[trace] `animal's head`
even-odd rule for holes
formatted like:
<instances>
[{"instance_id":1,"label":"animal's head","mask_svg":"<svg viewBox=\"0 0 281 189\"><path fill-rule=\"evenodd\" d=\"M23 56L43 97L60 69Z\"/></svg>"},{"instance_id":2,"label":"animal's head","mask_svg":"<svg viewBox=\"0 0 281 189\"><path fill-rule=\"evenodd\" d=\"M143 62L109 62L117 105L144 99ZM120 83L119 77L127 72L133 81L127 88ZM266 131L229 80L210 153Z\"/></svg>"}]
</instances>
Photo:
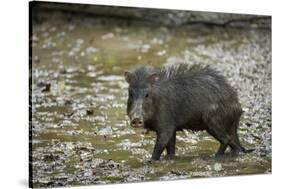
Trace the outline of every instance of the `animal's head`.
<instances>
[{"instance_id":1,"label":"animal's head","mask_svg":"<svg viewBox=\"0 0 281 189\"><path fill-rule=\"evenodd\" d=\"M153 86L155 82L159 79L159 76L154 68L146 66L137 68L134 72L124 72L125 79L129 85L128 91L127 112L128 118L129 116L131 126L137 128L144 126L144 122L150 119L153 115L155 110L154 101L154 93Z\"/></svg>"}]
</instances>

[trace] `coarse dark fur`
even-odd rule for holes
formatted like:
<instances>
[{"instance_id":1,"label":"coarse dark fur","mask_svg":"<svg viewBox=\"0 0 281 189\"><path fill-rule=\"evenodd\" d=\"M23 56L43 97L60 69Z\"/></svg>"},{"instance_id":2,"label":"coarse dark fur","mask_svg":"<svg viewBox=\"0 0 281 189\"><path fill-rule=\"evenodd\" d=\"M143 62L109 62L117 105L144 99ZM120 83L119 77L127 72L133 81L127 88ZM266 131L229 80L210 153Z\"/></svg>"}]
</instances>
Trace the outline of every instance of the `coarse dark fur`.
<instances>
[{"instance_id":1,"label":"coarse dark fur","mask_svg":"<svg viewBox=\"0 0 281 189\"><path fill-rule=\"evenodd\" d=\"M167 151L167 155L172 158L175 154L176 132L184 129L197 130L205 130L220 142L220 146L215 156L222 156L229 145L234 156L241 152L248 152L240 144L237 132L239 121L242 111L236 91L227 83L224 77L214 70L208 67L198 66L189 66L186 64L178 64L178 65L167 67L155 68L148 66L144 66L138 67L133 73L125 72L125 78L129 84L129 95L127 107L127 112L133 125L137 127L141 126L147 128L156 132L157 137L152 156L152 160L158 160L165 148Z\"/></svg>"}]
</instances>

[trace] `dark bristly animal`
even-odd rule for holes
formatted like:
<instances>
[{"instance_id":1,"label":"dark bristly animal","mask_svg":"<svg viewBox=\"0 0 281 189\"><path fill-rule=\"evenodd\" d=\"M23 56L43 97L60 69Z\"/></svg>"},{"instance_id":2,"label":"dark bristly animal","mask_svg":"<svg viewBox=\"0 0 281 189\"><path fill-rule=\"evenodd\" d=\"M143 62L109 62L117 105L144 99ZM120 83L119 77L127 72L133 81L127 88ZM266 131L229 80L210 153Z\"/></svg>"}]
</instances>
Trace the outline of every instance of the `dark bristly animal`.
<instances>
[{"instance_id":1,"label":"dark bristly animal","mask_svg":"<svg viewBox=\"0 0 281 189\"><path fill-rule=\"evenodd\" d=\"M129 85L129 95L127 105L127 113L130 119L131 126L136 128L143 127L155 131L157 135L156 141L152 156L152 160L159 160L162 152L166 149L168 158L173 158L175 154L176 132L184 129L197 130L205 130L216 139L220 142L220 146L215 156L222 156L229 145L234 156L241 152L249 152L241 146L237 133L240 118L242 111L236 91L227 83L224 77L214 70L208 67L197 66L189 66L186 64L180 64L168 67L154 68L150 66L143 66L139 67L132 72L125 72L125 78Z\"/></svg>"}]
</instances>

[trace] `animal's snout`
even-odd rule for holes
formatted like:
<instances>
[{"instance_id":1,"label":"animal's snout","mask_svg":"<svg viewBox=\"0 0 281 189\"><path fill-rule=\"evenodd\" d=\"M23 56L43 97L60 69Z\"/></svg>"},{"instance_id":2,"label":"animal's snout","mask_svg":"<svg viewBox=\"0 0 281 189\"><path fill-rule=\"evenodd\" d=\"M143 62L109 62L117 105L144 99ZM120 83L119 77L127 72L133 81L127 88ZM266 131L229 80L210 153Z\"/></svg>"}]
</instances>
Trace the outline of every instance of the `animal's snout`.
<instances>
[{"instance_id":1,"label":"animal's snout","mask_svg":"<svg viewBox=\"0 0 281 189\"><path fill-rule=\"evenodd\" d=\"M137 127L142 127L143 125L143 120L140 118L134 118L131 122L131 126L134 127L139 128Z\"/></svg>"}]
</instances>

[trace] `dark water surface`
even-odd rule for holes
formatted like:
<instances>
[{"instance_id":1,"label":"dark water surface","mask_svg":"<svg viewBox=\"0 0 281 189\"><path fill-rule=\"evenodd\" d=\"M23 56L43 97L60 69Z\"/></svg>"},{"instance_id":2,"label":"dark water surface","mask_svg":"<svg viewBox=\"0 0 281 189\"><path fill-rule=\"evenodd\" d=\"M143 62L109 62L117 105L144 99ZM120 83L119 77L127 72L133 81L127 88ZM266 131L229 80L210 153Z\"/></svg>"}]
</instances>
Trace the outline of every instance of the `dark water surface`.
<instances>
[{"instance_id":1,"label":"dark water surface","mask_svg":"<svg viewBox=\"0 0 281 189\"><path fill-rule=\"evenodd\" d=\"M168 180L198 177L207 177L250 174L271 173L271 32L267 30L214 27L199 25L176 27L167 27L140 22L130 22L111 19L106 20L97 18L79 17L74 17L70 20L62 14L48 13L40 23L34 22L33 26L32 45L32 131L33 182L35 187L115 183L156 180ZM176 160L169 161L164 159L159 162L149 162L155 139L155 133L144 134L142 129L137 130L130 127L126 115L127 84L123 77L124 71L129 70L139 64L148 64L156 66L174 64L178 62L184 62L190 64L200 63L210 65L221 72L238 91L244 112L240 125L239 133L243 147L256 149L253 153L241 155L233 159L228 152L225 158L215 159L214 155L219 145L217 141L205 132L196 132L186 131L177 133Z\"/></svg>"}]
</instances>

